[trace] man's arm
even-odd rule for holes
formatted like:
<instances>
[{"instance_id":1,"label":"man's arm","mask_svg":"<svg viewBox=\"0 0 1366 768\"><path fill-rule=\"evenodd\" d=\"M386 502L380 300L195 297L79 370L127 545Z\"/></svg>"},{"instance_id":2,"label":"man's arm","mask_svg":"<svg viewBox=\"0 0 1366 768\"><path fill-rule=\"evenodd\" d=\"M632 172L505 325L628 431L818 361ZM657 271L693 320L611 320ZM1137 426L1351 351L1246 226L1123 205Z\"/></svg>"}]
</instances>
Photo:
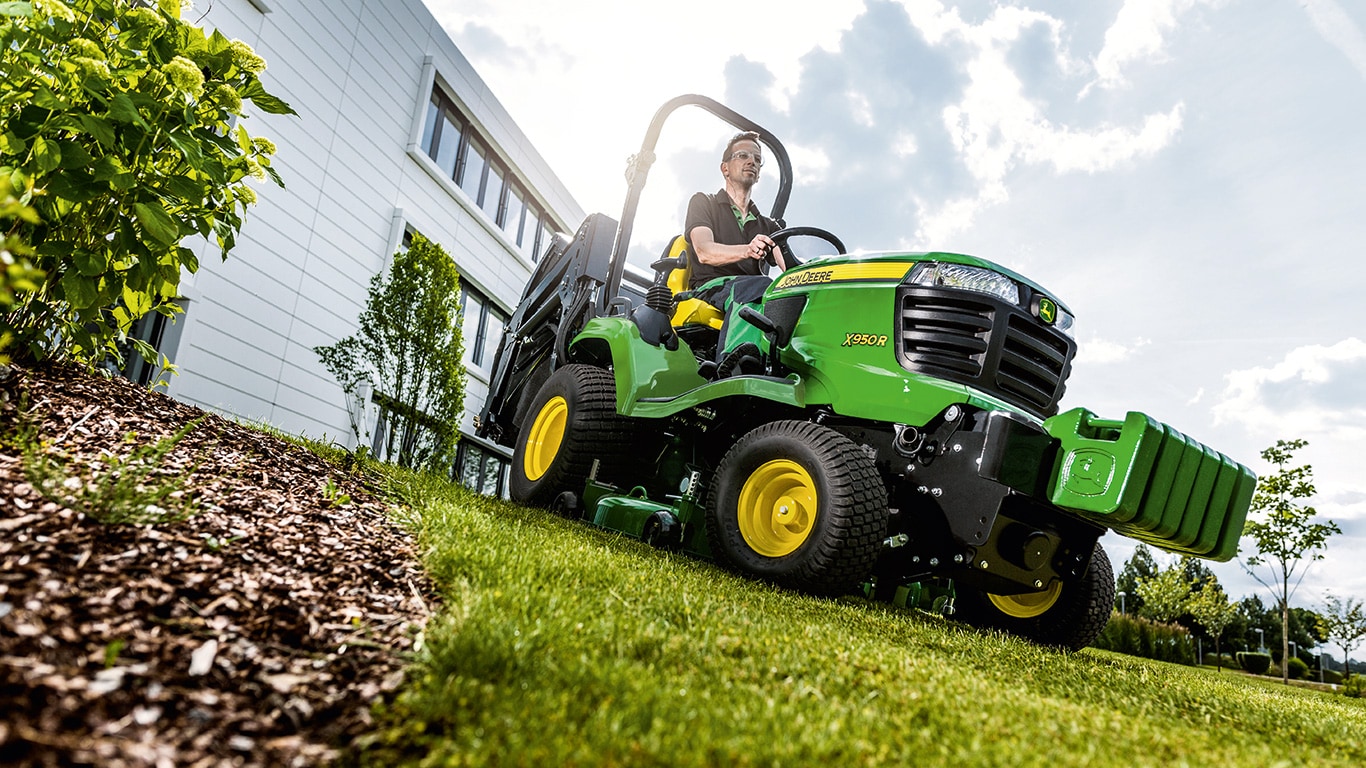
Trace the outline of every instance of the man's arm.
<instances>
[{"instance_id":1,"label":"man's arm","mask_svg":"<svg viewBox=\"0 0 1366 768\"><path fill-rule=\"evenodd\" d=\"M782 259L781 252L767 235L758 234L749 243L740 245L723 245L716 242L712 230L706 226L696 226L688 234L688 238L691 242L698 259L701 263L713 266L719 266L743 261L747 259L762 260L770 247L774 249L775 257L785 269L785 263Z\"/></svg>"}]
</instances>

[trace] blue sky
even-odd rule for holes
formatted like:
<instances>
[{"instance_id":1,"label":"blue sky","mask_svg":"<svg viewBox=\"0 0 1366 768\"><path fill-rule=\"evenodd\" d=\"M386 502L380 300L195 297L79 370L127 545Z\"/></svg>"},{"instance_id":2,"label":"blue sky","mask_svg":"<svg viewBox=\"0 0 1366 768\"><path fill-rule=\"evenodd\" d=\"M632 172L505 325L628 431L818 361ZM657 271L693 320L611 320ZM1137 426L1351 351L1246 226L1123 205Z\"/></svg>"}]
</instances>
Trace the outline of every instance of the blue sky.
<instances>
[{"instance_id":1,"label":"blue sky","mask_svg":"<svg viewBox=\"0 0 1366 768\"><path fill-rule=\"evenodd\" d=\"M1078 317L1079 352L1063 407L1084 406L1109 419L1139 409L1265 473L1259 452L1283 437L1310 441L1298 458L1314 465L1319 492L1312 505L1343 529L1301 585L1293 604L1318 607L1325 591L1366 599L1366 312L1361 297L1366 288L1366 4L1327 0L1063 0L1045 3L834 0L810 9L782 2L690 2L684 12L630 1L533 2L425 0L493 91L586 210L619 214L625 186L623 171L656 107L681 92L710 94L782 136L794 160L797 183L786 220L830 229L854 249L938 249L979 254L1028 275L1062 297ZM667 132L635 232L651 251L679 227L689 192L720 186L715 164L727 130L699 118ZM1214 567L1231 595L1266 594L1235 562ZM1131 552L1131 543L1112 534L1102 540L1118 568Z\"/></svg>"}]
</instances>

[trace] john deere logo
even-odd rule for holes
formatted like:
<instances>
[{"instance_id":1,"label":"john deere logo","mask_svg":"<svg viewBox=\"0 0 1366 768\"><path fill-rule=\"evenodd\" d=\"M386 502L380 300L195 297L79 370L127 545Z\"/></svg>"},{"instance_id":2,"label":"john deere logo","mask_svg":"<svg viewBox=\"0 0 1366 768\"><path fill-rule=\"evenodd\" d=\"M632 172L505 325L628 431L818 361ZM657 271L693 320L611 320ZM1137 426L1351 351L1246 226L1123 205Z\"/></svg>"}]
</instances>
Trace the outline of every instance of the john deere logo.
<instances>
[{"instance_id":1,"label":"john deere logo","mask_svg":"<svg viewBox=\"0 0 1366 768\"><path fill-rule=\"evenodd\" d=\"M1057 306L1052 300L1045 297L1041 297L1038 302L1037 315L1043 322L1050 325L1054 323L1057 317Z\"/></svg>"}]
</instances>

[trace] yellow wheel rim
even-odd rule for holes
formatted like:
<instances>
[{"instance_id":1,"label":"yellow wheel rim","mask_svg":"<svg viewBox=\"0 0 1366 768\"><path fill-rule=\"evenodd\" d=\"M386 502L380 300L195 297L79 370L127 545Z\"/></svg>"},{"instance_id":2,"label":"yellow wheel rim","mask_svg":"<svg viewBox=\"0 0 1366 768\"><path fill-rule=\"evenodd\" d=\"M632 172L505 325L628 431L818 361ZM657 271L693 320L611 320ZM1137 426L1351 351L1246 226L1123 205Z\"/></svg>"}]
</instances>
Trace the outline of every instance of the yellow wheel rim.
<instances>
[{"instance_id":1,"label":"yellow wheel rim","mask_svg":"<svg viewBox=\"0 0 1366 768\"><path fill-rule=\"evenodd\" d=\"M815 483L808 472L800 465L790 460L773 460L762 465L749 476L740 492L737 511L740 533L752 550L761 556L780 557L794 552L808 539L817 519L817 495Z\"/></svg>"},{"instance_id":2,"label":"yellow wheel rim","mask_svg":"<svg viewBox=\"0 0 1366 768\"><path fill-rule=\"evenodd\" d=\"M1062 582L1054 581L1049 587L1041 592L1015 595L1006 595L988 594L990 601L1000 610L1007 615L1016 618L1031 618L1039 616L1046 612L1055 605L1062 591Z\"/></svg>"},{"instance_id":3,"label":"yellow wheel rim","mask_svg":"<svg viewBox=\"0 0 1366 768\"><path fill-rule=\"evenodd\" d=\"M539 480L549 469L558 453L566 431L569 410L567 403L563 397L557 396L548 401L538 413L528 433L525 446L523 467L526 478L531 481Z\"/></svg>"}]
</instances>

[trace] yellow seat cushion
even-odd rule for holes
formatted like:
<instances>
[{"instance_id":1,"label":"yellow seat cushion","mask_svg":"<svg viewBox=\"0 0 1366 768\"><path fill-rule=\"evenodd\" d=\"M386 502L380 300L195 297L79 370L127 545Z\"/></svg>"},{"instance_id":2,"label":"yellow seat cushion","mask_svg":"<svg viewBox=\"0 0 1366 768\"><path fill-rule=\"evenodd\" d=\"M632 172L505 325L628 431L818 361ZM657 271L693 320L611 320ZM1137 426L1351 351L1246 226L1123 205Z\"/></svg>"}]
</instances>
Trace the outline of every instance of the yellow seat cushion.
<instances>
[{"instance_id":1,"label":"yellow seat cushion","mask_svg":"<svg viewBox=\"0 0 1366 768\"><path fill-rule=\"evenodd\" d=\"M687 299L677 303L671 322L674 327L695 324L706 325L718 330L721 328L724 318L722 310L699 299ZM688 289L690 271L690 265L672 270L667 279L667 284L672 294L676 295ZM687 246L685 238L681 235L674 238L667 257L674 258L685 253Z\"/></svg>"}]
</instances>

